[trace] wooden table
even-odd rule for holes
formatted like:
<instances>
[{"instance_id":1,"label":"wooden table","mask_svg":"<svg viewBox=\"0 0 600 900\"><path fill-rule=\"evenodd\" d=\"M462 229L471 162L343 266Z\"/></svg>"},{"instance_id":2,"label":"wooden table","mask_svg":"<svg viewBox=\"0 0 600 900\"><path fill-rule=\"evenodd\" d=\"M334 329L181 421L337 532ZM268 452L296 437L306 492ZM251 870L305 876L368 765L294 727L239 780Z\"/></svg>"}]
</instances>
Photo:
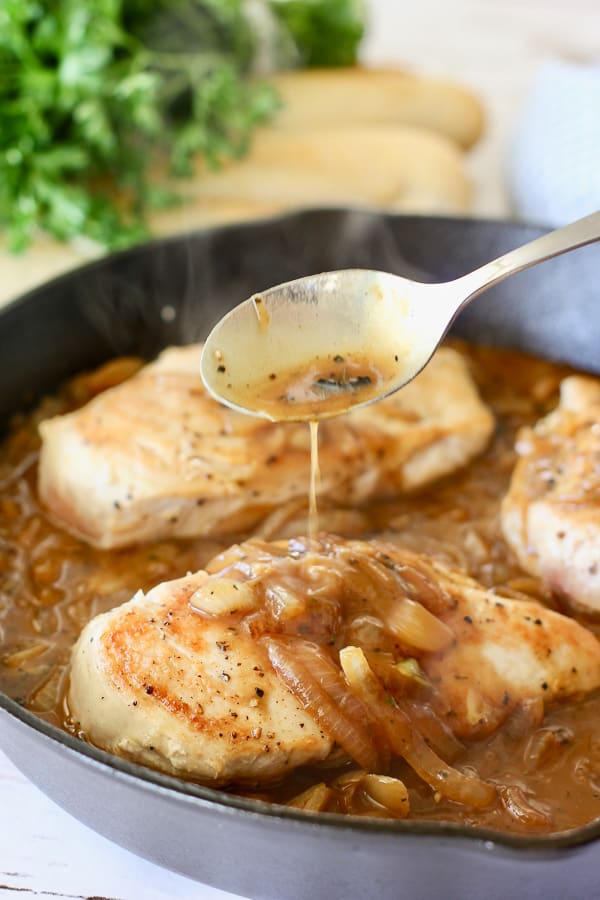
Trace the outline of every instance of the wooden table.
<instances>
[{"instance_id":1,"label":"wooden table","mask_svg":"<svg viewBox=\"0 0 600 900\"><path fill-rule=\"evenodd\" d=\"M488 125L485 138L471 156L472 173L477 187L476 214L500 217L511 215L503 177L506 152L522 100L536 69L545 59L556 57L581 60L600 59L600 7L595 0L502 0L420 0L416 5L391 0L372 0L372 31L363 51L365 60L374 63L392 62L460 80L480 93L488 109ZM0 897L13 898L30 895L59 898L118 898L122 900L216 900L232 896L198 884L142 860L98 836L51 803L0 753ZM12 262L10 272L4 266L0 272L0 296L17 293L8 283L25 286L52 274L58 267L50 249ZM82 253L73 249L73 263Z\"/></svg>"}]
</instances>

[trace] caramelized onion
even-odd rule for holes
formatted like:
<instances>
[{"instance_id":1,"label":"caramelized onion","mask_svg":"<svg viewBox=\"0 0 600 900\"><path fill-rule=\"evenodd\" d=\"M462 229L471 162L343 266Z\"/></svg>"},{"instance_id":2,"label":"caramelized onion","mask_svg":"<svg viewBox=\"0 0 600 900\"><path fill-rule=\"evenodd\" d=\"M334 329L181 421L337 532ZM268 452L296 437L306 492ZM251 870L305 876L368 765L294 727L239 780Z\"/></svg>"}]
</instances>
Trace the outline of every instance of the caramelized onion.
<instances>
[{"instance_id":1,"label":"caramelized onion","mask_svg":"<svg viewBox=\"0 0 600 900\"><path fill-rule=\"evenodd\" d=\"M0 660L3 666L16 669L21 668L26 668L31 661L36 659L48 650L49 645L45 642L29 642L23 647L14 651L5 653Z\"/></svg>"},{"instance_id":2,"label":"caramelized onion","mask_svg":"<svg viewBox=\"0 0 600 900\"><path fill-rule=\"evenodd\" d=\"M422 571L423 567L418 568L413 564L408 565L396 565L393 570L410 597L426 607L433 615L438 615L448 608L450 599L446 593L432 578L430 573L426 574Z\"/></svg>"},{"instance_id":3,"label":"caramelized onion","mask_svg":"<svg viewBox=\"0 0 600 900\"><path fill-rule=\"evenodd\" d=\"M398 818L403 818L409 815L410 807L408 791L404 783L399 779L384 775L370 773L363 775L359 783L366 796L376 804L391 812Z\"/></svg>"},{"instance_id":4,"label":"caramelized onion","mask_svg":"<svg viewBox=\"0 0 600 900\"><path fill-rule=\"evenodd\" d=\"M282 623L288 620L293 620L299 617L305 612L306 608L305 591L302 591L301 586L295 590L293 586L282 583L280 579L279 582L273 585L267 585L265 589L265 599L267 607L273 619Z\"/></svg>"},{"instance_id":5,"label":"caramelized onion","mask_svg":"<svg viewBox=\"0 0 600 900\"><path fill-rule=\"evenodd\" d=\"M448 761L454 761L464 750L464 746L443 721L428 704L414 701L408 698L398 701L399 706L415 724L418 730L428 743Z\"/></svg>"},{"instance_id":6,"label":"caramelized onion","mask_svg":"<svg viewBox=\"0 0 600 900\"><path fill-rule=\"evenodd\" d=\"M310 671L313 676L352 721L356 723L364 723L369 720L368 711L362 701L350 690L339 669L325 652L316 644L305 641L297 641L294 645L294 650L302 664ZM372 729L375 742L379 750L380 757L385 757L387 763L388 749L387 740L381 730L375 724Z\"/></svg>"},{"instance_id":7,"label":"caramelized onion","mask_svg":"<svg viewBox=\"0 0 600 900\"><path fill-rule=\"evenodd\" d=\"M364 725L364 710L360 704L361 717L355 719L357 709L356 702L332 662L330 670L322 650L315 648L308 651L301 641L286 642L265 636L262 641L266 648L272 665L280 678L301 702L304 708L314 716L327 734L341 746L349 756L366 769L375 770L378 766L379 760L377 750ZM311 667L306 666L307 652L311 654ZM341 705L345 701L345 708Z\"/></svg>"},{"instance_id":8,"label":"caramelized onion","mask_svg":"<svg viewBox=\"0 0 600 900\"><path fill-rule=\"evenodd\" d=\"M345 647L340 654L341 665L351 688L369 709L369 713L382 727L393 751L407 762L421 778L445 797L473 807L482 808L491 804L497 795L494 786L476 777L470 777L449 766L433 751L392 698L386 698L385 692L372 671L362 650L355 647Z\"/></svg>"},{"instance_id":9,"label":"caramelized onion","mask_svg":"<svg viewBox=\"0 0 600 900\"><path fill-rule=\"evenodd\" d=\"M318 812L326 810L333 796L333 791L323 781L310 787L306 790L292 799L288 801L286 805L308 811Z\"/></svg>"},{"instance_id":10,"label":"caramelized onion","mask_svg":"<svg viewBox=\"0 0 600 900\"><path fill-rule=\"evenodd\" d=\"M345 637L345 642L359 645L364 649L379 652L384 641L384 627L382 621L374 616L366 614L357 616L345 625L344 633Z\"/></svg>"},{"instance_id":11,"label":"caramelized onion","mask_svg":"<svg viewBox=\"0 0 600 900\"><path fill-rule=\"evenodd\" d=\"M528 798L523 790L519 786L510 785L499 788L502 805L513 819L525 826L530 830L546 830L552 823L552 817L549 810L539 802Z\"/></svg>"},{"instance_id":12,"label":"caramelized onion","mask_svg":"<svg viewBox=\"0 0 600 900\"><path fill-rule=\"evenodd\" d=\"M436 652L444 649L454 641L454 635L451 629L419 603L405 596L396 598L395 602L389 604L389 611L384 620L390 631L404 643L417 649L427 652Z\"/></svg>"},{"instance_id":13,"label":"caramelized onion","mask_svg":"<svg viewBox=\"0 0 600 900\"><path fill-rule=\"evenodd\" d=\"M191 607L196 611L211 616L217 617L240 613L245 614L256 610L258 603L255 591L251 583L244 581L235 581L224 578L210 578L201 587L192 594L189 601Z\"/></svg>"},{"instance_id":14,"label":"caramelized onion","mask_svg":"<svg viewBox=\"0 0 600 900\"><path fill-rule=\"evenodd\" d=\"M453 642L454 635L451 629L421 604L409 598L404 591L402 582L393 569L388 568L376 560L357 555L355 559L355 570L361 576L361 588L367 599L371 608L383 622L387 630L403 643L416 649L428 652L440 651Z\"/></svg>"}]
</instances>

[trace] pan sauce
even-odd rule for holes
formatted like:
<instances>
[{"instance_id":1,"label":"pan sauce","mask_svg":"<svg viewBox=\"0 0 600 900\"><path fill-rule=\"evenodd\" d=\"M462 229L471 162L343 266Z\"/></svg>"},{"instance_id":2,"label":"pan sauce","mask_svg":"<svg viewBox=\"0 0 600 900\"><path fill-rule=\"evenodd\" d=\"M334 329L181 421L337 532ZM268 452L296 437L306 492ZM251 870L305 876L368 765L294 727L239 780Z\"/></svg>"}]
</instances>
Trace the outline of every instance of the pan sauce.
<instances>
[{"instance_id":1,"label":"pan sauce","mask_svg":"<svg viewBox=\"0 0 600 900\"><path fill-rule=\"evenodd\" d=\"M302 367L270 373L268 377L248 384L228 383L229 375L225 363L216 370L225 384L215 379L215 386L219 386L219 395L243 410L250 410L275 421L312 421L344 413L353 406L379 396L384 384L392 380L398 357L393 364L383 359L370 360L351 353L344 353L322 359L318 357L307 361Z\"/></svg>"},{"instance_id":2,"label":"pan sauce","mask_svg":"<svg viewBox=\"0 0 600 900\"><path fill-rule=\"evenodd\" d=\"M34 416L15 423L0 456L0 689L51 723L70 728L63 706L65 670L71 647L85 621L127 599L136 591L203 566L222 546L210 541L166 541L124 551L97 551L53 527L40 508L35 495L36 425L41 418L73 407L136 369L133 361L117 361L95 374L77 378L55 399L44 401ZM509 352L464 348L484 397L497 415L499 426L492 447L469 468L412 497L385 504L375 504L359 513L364 529L383 533L386 538L460 565L483 584L515 596L528 595L553 605L536 580L521 573L500 536L497 505L507 486L514 461L513 442L516 428L534 421L557 403L557 386L566 369ZM438 801L400 762L394 772L410 787L411 817L479 824L522 833L560 831L600 817L600 739L597 723L600 712L600 697L551 709L540 726L533 710L522 710L495 735L464 750L451 764L474 769L480 776L504 784L501 802L488 809L473 810L445 800ZM303 771L272 790L252 795L281 802L289 802L312 783L339 781L327 809L343 808L348 794L348 767ZM351 812L386 815L357 793Z\"/></svg>"}]
</instances>

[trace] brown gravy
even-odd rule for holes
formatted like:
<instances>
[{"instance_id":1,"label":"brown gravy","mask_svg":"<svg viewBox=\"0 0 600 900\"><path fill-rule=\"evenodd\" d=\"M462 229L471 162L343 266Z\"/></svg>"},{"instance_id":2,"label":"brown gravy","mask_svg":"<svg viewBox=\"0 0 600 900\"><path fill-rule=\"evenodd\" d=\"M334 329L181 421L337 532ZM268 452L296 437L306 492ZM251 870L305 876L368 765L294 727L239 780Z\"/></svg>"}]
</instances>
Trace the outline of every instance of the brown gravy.
<instances>
[{"instance_id":1,"label":"brown gravy","mask_svg":"<svg viewBox=\"0 0 600 900\"><path fill-rule=\"evenodd\" d=\"M283 371L272 372L266 378L246 383L230 383L226 364L218 367L214 387L219 389L219 395L241 408L251 410L275 421L298 421L313 420L339 415L355 405L365 403L379 395L382 385L392 378L395 368L383 360L372 361L355 353L347 353L326 358L316 357L301 367Z\"/></svg>"},{"instance_id":2,"label":"brown gravy","mask_svg":"<svg viewBox=\"0 0 600 900\"><path fill-rule=\"evenodd\" d=\"M69 728L63 705L64 678L70 650L82 626L96 614L130 598L136 591L202 566L224 547L213 541L166 541L119 551L98 551L57 529L41 509L36 494L37 424L41 418L72 408L133 370L130 360L121 373L116 361L109 377L95 373L77 378L55 398L44 401L34 415L16 420L0 452L0 689L50 723ZM374 505L363 511L370 532L461 566L486 586L555 605L535 578L523 574L500 535L497 506L507 487L514 461L514 435L519 426L530 424L556 404L558 386L567 369L511 352L463 347L483 396L498 417L497 433L489 449L468 468L418 494ZM549 709L541 726L519 715L486 740L470 744L452 764L472 767L481 777L499 780L507 787L503 802L479 811L437 798L400 761L393 772L406 782L411 796L411 818L476 824L519 833L558 832L600 818L600 697L593 698ZM336 798L328 808L343 808L348 768L303 770L272 789L252 796L285 803L316 782L335 783ZM357 801L351 812L373 816L374 809ZM237 534L228 543L248 537Z\"/></svg>"}]
</instances>

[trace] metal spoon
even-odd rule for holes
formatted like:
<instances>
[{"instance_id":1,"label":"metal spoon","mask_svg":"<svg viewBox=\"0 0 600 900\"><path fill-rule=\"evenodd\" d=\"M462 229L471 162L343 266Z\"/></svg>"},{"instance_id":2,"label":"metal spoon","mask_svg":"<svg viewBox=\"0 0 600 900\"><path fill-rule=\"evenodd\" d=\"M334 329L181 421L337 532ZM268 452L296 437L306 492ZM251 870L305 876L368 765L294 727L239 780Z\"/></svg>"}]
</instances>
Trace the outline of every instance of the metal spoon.
<instances>
[{"instance_id":1,"label":"metal spoon","mask_svg":"<svg viewBox=\"0 0 600 900\"><path fill-rule=\"evenodd\" d=\"M414 378L429 360L456 316L470 301L491 286L520 271L559 254L600 239L600 211L547 234L451 282L427 284L379 271L352 269L317 274L276 286L239 304L216 325L206 341L201 360L201 375L208 390L220 401L235 409L274 420L314 420L329 417L387 396Z\"/></svg>"}]
</instances>

